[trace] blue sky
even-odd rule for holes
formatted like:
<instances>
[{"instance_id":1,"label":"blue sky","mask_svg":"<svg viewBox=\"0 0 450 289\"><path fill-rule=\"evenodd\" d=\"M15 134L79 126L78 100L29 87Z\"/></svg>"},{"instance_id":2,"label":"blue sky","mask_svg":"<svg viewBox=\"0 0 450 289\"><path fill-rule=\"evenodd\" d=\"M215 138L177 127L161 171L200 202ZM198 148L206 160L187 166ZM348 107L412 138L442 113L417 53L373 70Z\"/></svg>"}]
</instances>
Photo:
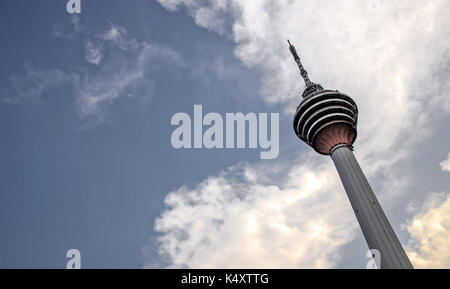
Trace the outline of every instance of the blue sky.
<instances>
[{"instance_id":1,"label":"blue sky","mask_svg":"<svg viewBox=\"0 0 450 289\"><path fill-rule=\"evenodd\" d=\"M318 155L296 138L292 130L292 113L299 101L303 87L285 42L288 36L297 45L312 79L329 88L337 88L353 96L360 107L360 126L355 152L396 231L417 266L446 267L450 251L444 247L430 252L423 245L425 235L433 235L437 244L450 233L450 218L441 217L450 203L447 160L450 138L448 131L450 105L445 90L448 86L448 31L445 14L450 7L442 0L423 8L416 4L406 7L398 1L381 1L378 7L345 0L338 8L333 2L295 1L290 4L283 1L158 1L82 0L82 14L68 15L64 1L43 1L7 0L0 3L1 64L0 69L0 268L65 268L65 253L72 248L80 249L83 268L203 267L344 267L365 268L367 248L330 159ZM193 113L194 104L202 104L204 112L274 112L280 114L280 154L276 160L260 160L258 149L175 150L170 143L172 115L177 112ZM319 6L323 9L321 15L311 15ZM439 225L446 229L428 232Z\"/></svg>"},{"instance_id":2,"label":"blue sky","mask_svg":"<svg viewBox=\"0 0 450 289\"><path fill-rule=\"evenodd\" d=\"M157 3L149 1L137 1L131 5L122 1L112 1L110 5L97 1L85 2L80 17L67 14L61 1L10 1L2 3L2 36L9 40L2 45L1 85L3 92L2 97L15 97L17 93L12 77L22 77L29 72L56 70L87 73L94 77L108 77L109 70L102 76L97 66L89 63L84 58L84 36L106 31L114 25L125 27L130 38L166 46L178 54L183 64L172 63L157 59L148 63L151 70L137 85L143 85L137 93L130 87L111 104L100 108L106 119L97 124L97 115L80 116L76 102L77 94L70 80L52 85L38 95L23 96L19 104L1 103L2 157L1 207L2 216L2 245L0 262L2 267L65 267L65 252L70 248L78 248L82 253L84 267L139 267L143 264L141 248L152 236L153 221L162 209L164 196L167 192L184 184L193 184L204 176L243 160L258 160L258 150L212 151L178 151L172 148L170 141L172 130L170 119L174 113L180 111L193 115L193 104L203 104L205 112L212 111L221 113L238 111L277 112L277 108L266 109L254 94L258 94L258 73L244 67L233 57L231 43L195 25L188 16L171 14ZM19 84L23 90L34 89L35 82L25 78ZM73 31L73 18L78 18L83 32ZM217 61L228 71L221 75L215 71ZM54 29L62 29L66 38L53 36Z\"/></svg>"}]
</instances>

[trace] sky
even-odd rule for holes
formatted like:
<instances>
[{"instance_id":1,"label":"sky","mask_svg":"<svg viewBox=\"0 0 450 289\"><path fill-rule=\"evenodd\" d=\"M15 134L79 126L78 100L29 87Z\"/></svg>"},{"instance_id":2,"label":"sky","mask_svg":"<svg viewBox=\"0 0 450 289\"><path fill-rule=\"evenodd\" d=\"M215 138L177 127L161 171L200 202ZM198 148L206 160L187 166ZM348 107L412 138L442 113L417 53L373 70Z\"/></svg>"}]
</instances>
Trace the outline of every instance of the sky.
<instances>
[{"instance_id":1,"label":"sky","mask_svg":"<svg viewBox=\"0 0 450 289\"><path fill-rule=\"evenodd\" d=\"M79 249L82 268L366 268L368 249L331 159L317 154L294 135L292 119L304 87L288 49L286 38L295 44L312 81L352 96L359 108L358 136L354 152L384 210L413 264L416 268L450 268L450 136L449 58L450 38L449 1L351 0L257 0L253 1L221 0L81 0L81 14L68 14L65 1L55 0L46 1L6 0L0 2L0 136L0 268L66 268L68 249ZM176 149L171 144L171 117L179 111L194 116L194 105L202 105L203 113L279 113L279 155L273 159L261 159L259 149Z\"/></svg>"}]
</instances>

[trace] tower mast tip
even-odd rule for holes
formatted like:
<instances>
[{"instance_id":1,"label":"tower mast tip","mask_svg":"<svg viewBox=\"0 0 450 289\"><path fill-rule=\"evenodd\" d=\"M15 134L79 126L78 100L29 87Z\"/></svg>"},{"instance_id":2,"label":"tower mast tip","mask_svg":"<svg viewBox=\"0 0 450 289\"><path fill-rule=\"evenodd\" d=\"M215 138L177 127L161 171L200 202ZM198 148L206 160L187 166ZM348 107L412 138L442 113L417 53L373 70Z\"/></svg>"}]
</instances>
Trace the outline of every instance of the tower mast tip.
<instances>
[{"instance_id":1,"label":"tower mast tip","mask_svg":"<svg viewBox=\"0 0 450 289\"><path fill-rule=\"evenodd\" d=\"M300 74L305 82L306 88L303 94L304 97L309 94L309 93L318 89L324 89L318 84L316 84L310 81L308 74L306 70L302 64L299 56L295 48L291 43L289 39L287 41L289 45L289 49L294 58L295 61L300 71Z\"/></svg>"}]
</instances>

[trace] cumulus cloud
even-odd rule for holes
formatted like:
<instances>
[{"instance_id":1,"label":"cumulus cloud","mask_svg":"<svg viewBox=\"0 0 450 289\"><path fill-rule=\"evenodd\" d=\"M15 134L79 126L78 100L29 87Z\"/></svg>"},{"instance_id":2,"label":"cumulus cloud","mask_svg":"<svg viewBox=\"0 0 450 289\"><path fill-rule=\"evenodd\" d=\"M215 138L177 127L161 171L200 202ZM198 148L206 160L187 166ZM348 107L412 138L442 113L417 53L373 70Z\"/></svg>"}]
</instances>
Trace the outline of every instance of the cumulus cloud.
<instances>
[{"instance_id":1,"label":"cumulus cloud","mask_svg":"<svg viewBox=\"0 0 450 289\"><path fill-rule=\"evenodd\" d=\"M393 202L400 196L409 193L404 188L412 182L398 166L399 161L408 157L417 149L416 144L430 135L434 116L450 112L450 101L445 93L450 87L448 72L449 33L448 16L450 9L447 1L441 0L431 2L390 0L370 1L350 0L346 1L286 0L243 1L233 0L158 0L162 5L172 12L183 6L198 25L225 36L235 42L235 56L245 64L262 72L261 95L268 104L284 104L286 113L290 115L298 104L303 85L287 48L286 38L295 44L312 79L328 88L337 88L353 96L360 109L358 139L356 145L356 153L369 177L376 177L377 185L386 193L378 195L398 211L406 210L406 205ZM281 205L276 210L275 219L294 220L292 224L280 226L295 230L294 238L254 233L248 223L271 232L266 205L302 195L302 190L309 187L305 175L321 175L316 163L301 164L302 174L297 177L303 181L285 180L292 185L289 195L271 193L271 185L261 185L260 181L249 182L244 171L258 171L258 165L250 165L234 177L222 176L208 178L195 189L182 188L169 194L166 200L167 208L156 223L155 229L162 234L160 252L169 255L173 266L203 267L264 266L278 267L331 266L335 263L323 257L332 251L339 256L337 243L329 247L327 242L320 242L310 237L312 232L293 229L294 224L307 227L317 215L307 210L307 214L302 215ZM331 207L335 199L319 193L341 187L339 180L334 177L325 182L318 182L315 197L300 199L295 203L298 209ZM322 220L325 231L333 235L336 215L332 209ZM219 206L219 192L226 195L244 194L243 199L232 196L226 208ZM272 243L270 249L277 256L272 264L260 244ZM293 164L280 160L277 164L293 172ZM216 223L212 212L217 212L220 222ZM259 213L247 213L255 205ZM292 255L277 253L287 248ZM334 169L328 161L325 171ZM234 232L227 224L238 227ZM302 238L301 248L295 244ZM350 239L338 238L342 243ZM276 187L280 192L286 189ZM177 222L186 225L178 227ZM330 235L323 233L325 239ZM285 257L286 263L280 262Z\"/></svg>"},{"instance_id":2,"label":"cumulus cloud","mask_svg":"<svg viewBox=\"0 0 450 289\"><path fill-rule=\"evenodd\" d=\"M449 152L447 159L440 163L441 169L444 171L449 171L450 173L450 154Z\"/></svg>"},{"instance_id":3,"label":"cumulus cloud","mask_svg":"<svg viewBox=\"0 0 450 289\"><path fill-rule=\"evenodd\" d=\"M261 69L264 73L261 92L268 103L286 103L286 110L292 113L298 103L300 93L303 87L286 45L286 39L291 39L298 48L312 79L330 88L338 88L353 95L361 109L360 129L374 132L380 141L362 139L371 136L361 135L360 139L370 151L376 148L386 150L396 143L400 132L412 128L421 133L426 121L427 110L432 109L429 104L446 102L445 94L439 88L450 85L448 79L441 80L435 75L446 71L448 44L445 37L450 31L446 16L449 8L446 1L435 1L426 5L421 1L410 2L398 1L380 1L380 13L373 13L373 4L360 0L339 1L281 1L277 0L253 1L224 0L220 1L208 1L160 0L161 5L172 10L184 5L200 26L219 32L231 27L229 36L236 42L235 56L247 65ZM381 117L387 121L373 122Z\"/></svg>"},{"instance_id":4,"label":"cumulus cloud","mask_svg":"<svg viewBox=\"0 0 450 289\"><path fill-rule=\"evenodd\" d=\"M331 167L315 162L310 156L306 158L298 158L289 164L285 163L276 166L243 164L232 167L218 175L209 177L193 188L182 187L168 194L165 200L167 209L156 222L155 229L163 235L159 238L161 255L170 261L170 267L209 268L326 268L334 266L339 260L338 248L353 238L357 225L345 193L341 187L336 188L337 174ZM303 164L313 162L317 164L316 170L312 171ZM320 201L327 198L327 202Z\"/></svg>"},{"instance_id":5,"label":"cumulus cloud","mask_svg":"<svg viewBox=\"0 0 450 289\"><path fill-rule=\"evenodd\" d=\"M407 224L407 229L411 236L407 250L412 262L416 268L450 268L450 247L447 245L450 238L450 195L443 193L433 193L428 196L423 207Z\"/></svg>"}]
</instances>

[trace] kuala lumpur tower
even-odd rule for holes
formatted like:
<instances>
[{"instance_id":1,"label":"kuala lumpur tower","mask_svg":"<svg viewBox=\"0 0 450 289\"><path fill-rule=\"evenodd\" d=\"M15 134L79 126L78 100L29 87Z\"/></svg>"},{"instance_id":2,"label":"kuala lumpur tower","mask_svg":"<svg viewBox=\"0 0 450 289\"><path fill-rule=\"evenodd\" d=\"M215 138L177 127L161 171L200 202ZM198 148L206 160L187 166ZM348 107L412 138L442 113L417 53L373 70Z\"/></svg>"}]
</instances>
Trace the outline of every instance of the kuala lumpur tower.
<instances>
[{"instance_id":1,"label":"kuala lumpur tower","mask_svg":"<svg viewBox=\"0 0 450 289\"><path fill-rule=\"evenodd\" d=\"M288 40L290 50L300 70L301 75L306 85L301 102L296 111L293 124L295 133L301 140L309 145L319 154L331 156L345 189L369 248L378 250L381 269L414 269L370 186L353 153L353 147L357 134L357 127L358 109L354 100L347 95L336 90L323 89L322 85L311 82L305 69L302 64L295 48Z\"/></svg>"}]
</instances>

